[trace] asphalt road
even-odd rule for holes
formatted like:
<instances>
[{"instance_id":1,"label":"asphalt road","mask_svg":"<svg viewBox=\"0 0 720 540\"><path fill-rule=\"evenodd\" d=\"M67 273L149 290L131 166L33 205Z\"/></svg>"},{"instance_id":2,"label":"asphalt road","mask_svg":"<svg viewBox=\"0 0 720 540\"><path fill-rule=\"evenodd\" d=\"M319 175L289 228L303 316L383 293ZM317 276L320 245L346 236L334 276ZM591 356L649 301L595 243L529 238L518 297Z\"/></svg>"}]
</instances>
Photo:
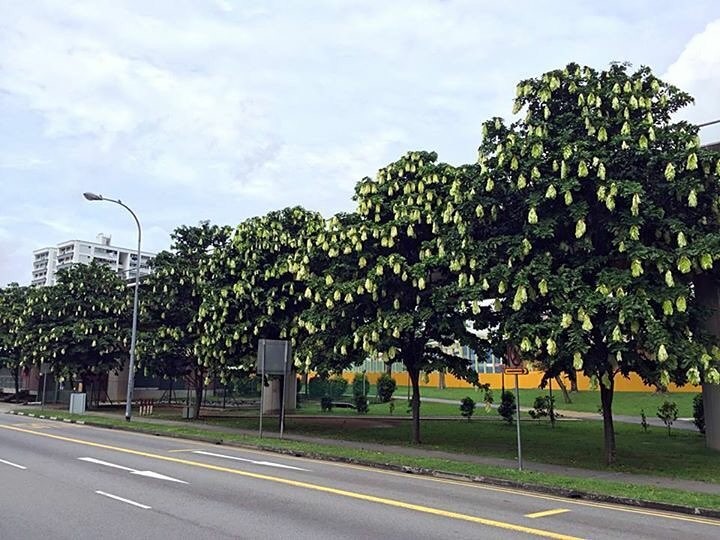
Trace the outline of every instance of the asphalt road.
<instances>
[{"instance_id":1,"label":"asphalt road","mask_svg":"<svg viewBox=\"0 0 720 540\"><path fill-rule=\"evenodd\" d=\"M521 538L535 536L554 538L720 538L720 520L572 500L509 489L418 476L234 448L7 415L0 418L0 538L44 539L247 538L337 539L342 538L434 539L439 538Z\"/></svg>"}]
</instances>

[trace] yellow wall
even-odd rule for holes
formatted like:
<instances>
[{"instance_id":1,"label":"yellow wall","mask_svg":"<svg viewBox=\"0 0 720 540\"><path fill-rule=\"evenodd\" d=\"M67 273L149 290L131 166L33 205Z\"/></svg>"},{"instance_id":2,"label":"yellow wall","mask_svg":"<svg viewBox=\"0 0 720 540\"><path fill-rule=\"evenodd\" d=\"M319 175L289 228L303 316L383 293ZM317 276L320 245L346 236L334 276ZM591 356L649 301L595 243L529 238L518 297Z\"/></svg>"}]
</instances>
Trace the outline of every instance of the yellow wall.
<instances>
[{"instance_id":1,"label":"yellow wall","mask_svg":"<svg viewBox=\"0 0 720 540\"><path fill-rule=\"evenodd\" d=\"M656 388L645 385L638 375L631 374L629 380L620 375L615 378L615 390L622 392L654 392ZM525 389L533 389L539 387L542 376L541 372L534 371L526 375L519 376L519 387ZM480 374L480 383L488 383L494 389L502 388L502 374ZM449 374L445 374L445 383L447 388L471 388L472 385ZM439 376L437 371L428 375L427 383L421 374L420 386L437 388ZM668 390L672 392L690 392L697 393L701 391L701 387L689 385L681 387L671 384ZM399 386L409 386L409 380L407 372L391 373ZM590 390L589 378L578 374L578 390ZM505 376L505 383L506 387L514 386L514 376ZM366 373L371 383L375 382L381 373ZM352 372L344 372L343 376L351 383L356 374ZM565 381L569 387L569 382Z\"/></svg>"}]
</instances>

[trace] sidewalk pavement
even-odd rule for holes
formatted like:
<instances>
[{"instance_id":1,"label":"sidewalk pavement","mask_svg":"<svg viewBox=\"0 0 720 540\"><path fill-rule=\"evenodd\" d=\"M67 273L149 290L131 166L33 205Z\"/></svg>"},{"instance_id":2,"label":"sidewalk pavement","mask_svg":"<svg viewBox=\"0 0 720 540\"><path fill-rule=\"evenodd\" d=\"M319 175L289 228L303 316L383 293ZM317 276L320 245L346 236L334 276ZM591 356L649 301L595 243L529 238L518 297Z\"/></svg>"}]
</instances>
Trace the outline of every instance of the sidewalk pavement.
<instances>
[{"instance_id":1,"label":"sidewalk pavement","mask_svg":"<svg viewBox=\"0 0 720 540\"><path fill-rule=\"evenodd\" d=\"M527 471L555 474L572 477L610 481L634 485L641 485L720 495L720 484L647 475L642 475L604 470L594 470L534 462L525 460L522 467ZM463 454L412 446L389 445L365 442L315 437L290 433L286 431L284 439L294 441L313 443L409 456L455 461L513 469L517 468L517 461L512 459ZM228 433L257 436L257 431L233 428L183 420L170 420L142 417L138 420L145 423L175 427L191 425L217 434ZM89 411L89 414L117 419L119 414L97 411ZM20 406L13 404L0 403L0 413L7 412ZM278 438L279 434L265 432L266 438ZM44 414L51 415L53 409L46 409ZM38 406L37 413L41 413Z\"/></svg>"}]
</instances>

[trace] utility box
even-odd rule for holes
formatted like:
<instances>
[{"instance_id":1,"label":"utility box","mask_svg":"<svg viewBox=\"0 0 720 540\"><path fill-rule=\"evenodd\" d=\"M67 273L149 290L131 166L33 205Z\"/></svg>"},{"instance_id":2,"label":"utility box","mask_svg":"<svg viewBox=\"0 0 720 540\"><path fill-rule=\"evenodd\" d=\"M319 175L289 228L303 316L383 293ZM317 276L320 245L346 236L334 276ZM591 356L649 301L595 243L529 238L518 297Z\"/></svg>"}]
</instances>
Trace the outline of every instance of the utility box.
<instances>
[{"instance_id":1,"label":"utility box","mask_svg":"<svg viewBox=\"0 0 720 540\"><path fill-rule=\"evenodd\" d=\"M70 398L69 413L74 414L81 415L85 413L86 409L86 393L71 393Z\"/></svg>"}]
</instances>

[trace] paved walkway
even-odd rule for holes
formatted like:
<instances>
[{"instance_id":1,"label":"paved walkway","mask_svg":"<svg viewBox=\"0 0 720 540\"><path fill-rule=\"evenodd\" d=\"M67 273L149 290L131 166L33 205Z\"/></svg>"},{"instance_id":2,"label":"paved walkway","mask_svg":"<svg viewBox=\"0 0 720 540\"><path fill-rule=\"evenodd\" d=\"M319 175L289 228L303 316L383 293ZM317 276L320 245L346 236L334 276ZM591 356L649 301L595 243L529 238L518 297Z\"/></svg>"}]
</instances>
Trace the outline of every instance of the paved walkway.
<instances>
[{"instance_id":1,"label":"paved walkway","mask_svg":"<svg viewBox=\"0 0 720 540\"><path fill-rule=\"evenodd\" d=\"M580 478L589 478L623 483L668 488L720 495L720 484L655 476L633 474L603 470L592 470L526 461L523 468L528 471L549 473ZM324 438L287 433L284 439L351 448L417 457L424 457L486 465L505 468L517 468L517 460L455 453L414 446L402 446ZM257 432L203 423L199 422L195 427L216 433L230 433L257 436ZM156 419L149 417L141 417L140 422L168 426L188 426L189 421ZM88 414L118 419L118 414L92 411ZM0 412L7 412L19 406L0 402ZM266 438L278 438L276 433L266 433ZM51 410L46 410L46 414L51 414ZM38 413L42 412L38 406Z\"/></svg>"}]
</instances>

